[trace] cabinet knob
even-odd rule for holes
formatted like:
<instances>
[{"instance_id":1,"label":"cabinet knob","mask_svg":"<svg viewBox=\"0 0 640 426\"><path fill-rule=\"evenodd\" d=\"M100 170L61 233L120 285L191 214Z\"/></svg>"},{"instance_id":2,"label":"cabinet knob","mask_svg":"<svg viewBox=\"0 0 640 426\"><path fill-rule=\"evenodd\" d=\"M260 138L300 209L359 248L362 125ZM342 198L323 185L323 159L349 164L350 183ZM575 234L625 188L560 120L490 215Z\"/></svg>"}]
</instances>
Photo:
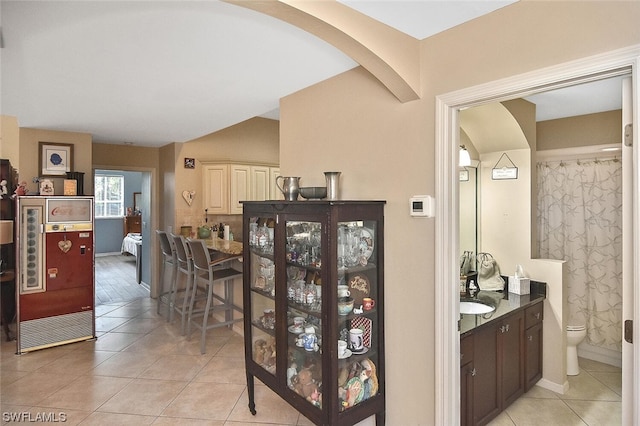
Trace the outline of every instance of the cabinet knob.
<instances>
[{"instance_id":1,"label":"cabinet knob","mask_svg":"<svg viewBox=\"0 0 640 426\"><path fill-rule=\"evenodd\" d=\"M542 313L538 312L534 314L535 319L539 320L541 316L541 314Z\"/></svg>"},{"instance_id":2,"label":"cabinet knob","mask_svg":"<svg viewBox=\"0 0 640 426\"><path fill-rule=\"evenodd\" d=\"M533 336L531 335L529 335L528 338L529 341L532 341L533 340Z\"/></svg>"},{"instance_id":3,"label":"cabinet knob","mask_svg":"<svg viewBox=\"0 0 640 426\"><path fill-rule=\"evenodd\" d=\"M505 324L507 325L502 325L501 328L500 327L502 333L508 332L510 327L509 324Z\"/></svg>"},{"instance_id":4,"label":"cabinet knob","mask_svg":"<svg viewBox=\"0 0 640 426\"><path fill-rule=\"evenodd\" d=\"M476 368L473 368L470 373L472 377L475 377L477 373Z\"/></svg>"}]
</instances>

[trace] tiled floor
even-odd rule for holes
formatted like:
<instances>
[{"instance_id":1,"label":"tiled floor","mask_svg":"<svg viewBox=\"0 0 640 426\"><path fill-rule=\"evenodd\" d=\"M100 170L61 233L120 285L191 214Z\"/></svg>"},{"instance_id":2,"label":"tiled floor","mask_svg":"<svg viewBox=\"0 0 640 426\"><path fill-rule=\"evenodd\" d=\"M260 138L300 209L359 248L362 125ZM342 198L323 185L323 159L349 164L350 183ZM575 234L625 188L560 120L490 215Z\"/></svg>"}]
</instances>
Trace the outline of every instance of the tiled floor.
<instances>
[{"instance_id":1,"label":"tiled floor","mask_svg":"<svg viewBox=\"0 0 640 426\"><path fill-rule=\"evenodd\" d=\"M9 423L9 416L22 416L22 422L45 416L60 421L63 415L67 425L139 425L144 424L165 425L310 425L309 421L266 387L256 380L256 417L249 413L245 379L243 341L241 337L228 328L211 329L208 334L206 355L200 355L197 335L190 340L179 335L179 324L169 324L157 314L155 302L146 295L132 300L104 303L96 307L97 340L37 351L19 356L15 355L15 342L2 342L0 346L0 409L3 425ZM581 375L569 378L571 390L564 396L536 387L513 404L490 425L504 425L621 425L621 369L581 358Z\"/></svg>"},{"instance_id":2,"label":"tiled floor","mask_svg":"<svg viewBox=\"0 0 640 426\"><path fill-rule=\"evenodd\" d=\"M591 426L602 425L612 426L621 424L621 397L622 393L621 376L621 369L609 365L586 359L580 358L580 374L576 376L569 376L570 389L565 395L557 394L539 387L535 387L516 401L489 425L493 426L512 426L539 425L552 426L587 425Z\"/></svg>"},{"instance_id":3,"label":"tiled floor","mask_svg":"<svg viewBox=\"0 0 640 426\"><path fill-rule=\"evenodd\" d=\"M15 356L15 342L2 342L0 348L0 410L3 414L2 424L8 424L6 416L31 414L31 420L39 414L52 416L64 413L66 424L99 425L153 424L226 425L266 424L271 425L310 425L309 421L262 384L256 380L256 417L249 414L247 398L243 339L227 327L209 330L206 355L200 355L199 340L195 334L191 340L179 335L178 323L170 324L156 314L155 302L148 298L140 298L133 301L98 305L96 324L98 339Z\"/></svg>"},{"instance_id":4,"label":"tiled floor","mask_svg":"<svg viewBox=\"0 0 640 426\"><path fill-rule=\"evenodd\" d=\"M130 301L142 297L149 297L149 290L136 282L136 260L135 256L125 255L109 255L95 257L95 281L96 285L95 294L95 301L96 305L111 303Z\"/></svg>"}]
</instances>

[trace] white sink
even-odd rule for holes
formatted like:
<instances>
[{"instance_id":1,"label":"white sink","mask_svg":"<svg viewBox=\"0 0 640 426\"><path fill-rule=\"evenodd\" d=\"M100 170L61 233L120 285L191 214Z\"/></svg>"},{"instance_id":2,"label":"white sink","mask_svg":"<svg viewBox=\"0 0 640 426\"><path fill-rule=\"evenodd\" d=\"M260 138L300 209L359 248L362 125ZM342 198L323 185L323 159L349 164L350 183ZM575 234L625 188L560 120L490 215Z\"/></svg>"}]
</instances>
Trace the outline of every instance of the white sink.
<instances>
[{"instance_id":1,"label":"white sink","mask_svg":"<svg viewBox=\"0 0 640 426\"><path fill-rule=\"evenodd\" d=\"M464 301L460 303L460 314L475 314L477 315L489 313L494 311L495 307L483 303Z\"/></svg>"}]
</instances>

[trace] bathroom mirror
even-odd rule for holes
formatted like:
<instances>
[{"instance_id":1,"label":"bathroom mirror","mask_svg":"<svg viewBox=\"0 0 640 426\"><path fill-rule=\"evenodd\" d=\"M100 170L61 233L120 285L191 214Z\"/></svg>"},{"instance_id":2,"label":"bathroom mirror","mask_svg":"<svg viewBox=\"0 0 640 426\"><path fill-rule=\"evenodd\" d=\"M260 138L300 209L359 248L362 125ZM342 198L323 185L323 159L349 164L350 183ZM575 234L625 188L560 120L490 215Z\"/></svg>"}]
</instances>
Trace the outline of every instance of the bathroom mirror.
<instances>
[{"instance_id":1,"label":"bathroom mirror","mask_svg":"<svg viewBox=\"0 0 640 426\"><path fill-rule=\"evenodd\" d=\"M459 221L460 237L459 242L460 256L466 251L471 251L477 255L477 227L478 219L477 214L478 210L477 195L478 186L477 185L477 161L474 165L460 168L459 189ZM475 271L475 264L473 268Z\"/></svg>"}]
</instances>

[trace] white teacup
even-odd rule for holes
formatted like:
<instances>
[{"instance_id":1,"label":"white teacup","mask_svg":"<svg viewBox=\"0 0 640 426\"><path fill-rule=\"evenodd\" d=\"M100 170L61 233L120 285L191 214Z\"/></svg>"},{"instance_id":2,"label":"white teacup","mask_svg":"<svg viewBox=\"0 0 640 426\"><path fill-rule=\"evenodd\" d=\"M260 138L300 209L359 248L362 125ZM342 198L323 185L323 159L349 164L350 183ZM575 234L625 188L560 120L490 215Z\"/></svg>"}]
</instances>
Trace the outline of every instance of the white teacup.
<instances>
[{"instance_id":1,"label":"white teacup","mask_svg":"<svg viewBox=\"0 0 640 426\"><path fill-rule=\"evenodd\" d=\"M363 329L353 329L349 330L349 337L351 350L355 352L364 351Z\"/></svg>"},{"instance_id":2,"label":"white teacup","mask_svg":"<svg viewBox=\"0 0 640 426\"><path fill-rule=\"evenodd\" d=\"M294 316L293 321L294 330L298 331L303 329L305 322L305 318L303 317L295 317Z\"/></svg>"},{"instance_id":3,"label":"white teacup","mask_svg":"<svg viewBox=\"0 0 640 426\"><path fill-rule=\"evenodd\" d=\"M347 342L342 340L338 340L338 357L340 358L344 357L345 354L347 349Z\"/></svg>"},{"instance_id":4,"label":"white teacup","mask_svg":"<svg viewBox=\"0 0 640 426\"><path fill-rule=\"evenodd\" d=\"M338 296L339 298L344 297L349 297L350 295L350 293L348 285L338 285L338 291L337 289Z\"/></svg>"}]
</instances>

